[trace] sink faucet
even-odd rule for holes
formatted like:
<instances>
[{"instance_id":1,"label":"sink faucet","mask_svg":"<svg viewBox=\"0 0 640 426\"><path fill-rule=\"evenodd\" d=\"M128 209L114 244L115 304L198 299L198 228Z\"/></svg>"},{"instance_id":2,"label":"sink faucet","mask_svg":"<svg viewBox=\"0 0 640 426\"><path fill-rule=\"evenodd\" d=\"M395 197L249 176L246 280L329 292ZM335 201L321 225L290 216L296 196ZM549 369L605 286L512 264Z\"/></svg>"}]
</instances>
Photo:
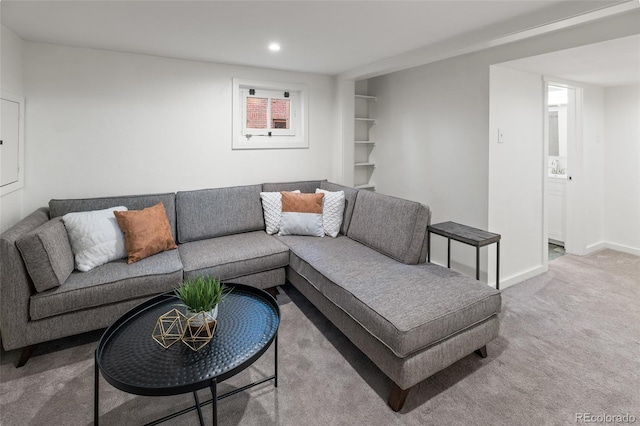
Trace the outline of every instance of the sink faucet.
<instances>
[{"instance_id":1,"label":"sink faucet","mask_svg":"<svg viewBox=\"0 0 640 426\"><path fill-rule=\"evenodd\" d=\"M557 159L557 158L553 160L551 164L551 173L554 174L563 174L563 170L560 168L560 164L559 159Z\"/></svg>"}]
</instances>

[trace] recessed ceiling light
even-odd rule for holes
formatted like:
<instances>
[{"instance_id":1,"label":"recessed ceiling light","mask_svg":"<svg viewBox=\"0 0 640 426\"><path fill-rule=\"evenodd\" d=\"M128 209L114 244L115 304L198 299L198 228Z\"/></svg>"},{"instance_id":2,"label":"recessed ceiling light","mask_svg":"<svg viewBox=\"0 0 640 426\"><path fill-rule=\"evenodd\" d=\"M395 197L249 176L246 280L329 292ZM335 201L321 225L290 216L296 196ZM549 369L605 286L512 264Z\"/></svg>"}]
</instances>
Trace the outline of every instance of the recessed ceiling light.
<instances>
[{"instance_id":1,"label":"recessed ceiling light","mask_svg":"<svg viewBox=\"0 0 640 426\"><path fill-rule=\"evenodd\" d=\"M269 45L269 49L272 51L279 51L281 47L280 46L279 44L274 42Z\"/></svg>"}]
</instances>

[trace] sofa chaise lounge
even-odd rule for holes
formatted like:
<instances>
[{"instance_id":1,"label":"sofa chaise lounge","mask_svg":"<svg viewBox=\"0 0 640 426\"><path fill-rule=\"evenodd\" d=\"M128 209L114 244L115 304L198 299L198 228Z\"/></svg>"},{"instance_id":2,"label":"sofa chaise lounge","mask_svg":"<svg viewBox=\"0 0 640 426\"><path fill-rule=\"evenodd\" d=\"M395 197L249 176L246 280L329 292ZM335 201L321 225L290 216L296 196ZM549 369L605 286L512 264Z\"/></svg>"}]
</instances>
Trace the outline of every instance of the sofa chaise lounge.
<instances>
[{"instance_id":1,"label":"sofa chaise lounge","mask_svg":"<svg viewBox=\"0 0 640 426\"><path fill-rule=\"evenodd\" d=\"M359 190L321 180L279 183L146 195L83 199L51 200L48 207L36 210L0 236L0 330L5 350L23 348L19 366L25 363L37 343L106 327L129 309L156 294L176 288L183 279L211 274L227 282L241 283L267 289L290 282L393 381L388 403L396 411L401 409L411 387L474 351L485 358L487 344L498 335L501 300L499 292L473 279L441 266L425 262L427 255L426 233L430 218L430 209L421 204L372 192ZM132 209L143 209L160 202L164 205L173 237L179 247L130 264L124 259L110 262L86 272L74 270L54 288L38 292L31 275L45 272L55 279L59 264L69 257L55 240L63 236L52 231L62 216L69 212L90 211L122 205ZM317 189L345 192L345 209L338 237L280 236L267 234L260 193L298 190L312 194ZM18 247L34 243L48 258L27 266Z\"/></svg>"}]
</instances>

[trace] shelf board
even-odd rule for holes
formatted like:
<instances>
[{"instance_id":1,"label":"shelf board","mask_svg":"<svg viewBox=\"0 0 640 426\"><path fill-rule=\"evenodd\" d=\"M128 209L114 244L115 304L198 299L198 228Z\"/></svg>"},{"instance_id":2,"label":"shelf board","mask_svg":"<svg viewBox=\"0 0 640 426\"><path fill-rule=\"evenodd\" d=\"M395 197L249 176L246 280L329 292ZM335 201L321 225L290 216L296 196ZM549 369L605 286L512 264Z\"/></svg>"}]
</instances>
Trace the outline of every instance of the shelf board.
<instances>
[{"instance_id":1,"label":"shelf board","mask_svg":"<svg viewBox=\"0 0 640 426\"><path fill-rule=\"evenodd\" d=\"M355 97L355 98L359 99L363 99L376 101L377 99L377 97L368 95L360 95L356 94Z\"/></svg>"},{"instance_id":2,"label":"shelf board","mask_svg":"<svg viewBox=\"0 0 640 426\"><path fill-rule=\"evenodd\" d=\"M355 120L357 121L361 121L374 122L377 120L373 118L356 117Z\"/></svg>"},{"instance_id":3,"label":"shelf board","mask_svg":"<svg viewBox=\"0 0 640 426\"><path fill-rule=\"evenodd\" d=\"M375 189L375 184L361 184L363 185L359 185L355 186L355 188L360 189Z\"/></svg>"},{"instance_id":4,"label":"shelf board","mask_svg":"<svg viewBox=\"0 0 640 426\"><path fill-rule=\"evenodd\" d=\"M371 145L375 145L375 142L371 141L355 141L355 144L360 144Z\"/></svg>"},{"instance_id":5,"label":"shelf board","mask_svg":"<svg viewBox=\"0 0 640 426\"><path fill-rule=\"evenodd\" d=\"M357 167L375 167L375 163L365 162L361 163L354 163L354 166Z\"/></svg>"}]
</instances>

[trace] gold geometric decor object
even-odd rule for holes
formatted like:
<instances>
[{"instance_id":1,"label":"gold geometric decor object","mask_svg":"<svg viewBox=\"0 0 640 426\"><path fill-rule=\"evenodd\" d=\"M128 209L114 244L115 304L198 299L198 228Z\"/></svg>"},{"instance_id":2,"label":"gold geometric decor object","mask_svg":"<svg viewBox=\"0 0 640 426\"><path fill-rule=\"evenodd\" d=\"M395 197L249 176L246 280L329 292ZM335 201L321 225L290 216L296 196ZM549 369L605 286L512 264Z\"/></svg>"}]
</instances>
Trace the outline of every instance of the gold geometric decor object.
<instances>
[{"instance_id":1,"label":"gold geometric decor object","mask_svg":"<svg viewBox=\"0 0 640 426\"><path fill-rule=\"evenodd\" d=\"M203 310L187 319L183 331L183 335L181 340L194 351L198 351L211 341L215 332L217 325L217 320L212 320L207 322L208 318Z\"/></svg>"},{"instance_id":2,"label":"gold geometric decor object","mask_svg":"<svg viewBox=\"0 0 640 426\"><path fill-rule=\"evenodd\" d=\"M153 339L166 349L168 348L178 341L182 339L186 322L186 318L179 310L174 308L170 311L160 316L157 321L152 334Z\"/></svg>"}]
</instances>

